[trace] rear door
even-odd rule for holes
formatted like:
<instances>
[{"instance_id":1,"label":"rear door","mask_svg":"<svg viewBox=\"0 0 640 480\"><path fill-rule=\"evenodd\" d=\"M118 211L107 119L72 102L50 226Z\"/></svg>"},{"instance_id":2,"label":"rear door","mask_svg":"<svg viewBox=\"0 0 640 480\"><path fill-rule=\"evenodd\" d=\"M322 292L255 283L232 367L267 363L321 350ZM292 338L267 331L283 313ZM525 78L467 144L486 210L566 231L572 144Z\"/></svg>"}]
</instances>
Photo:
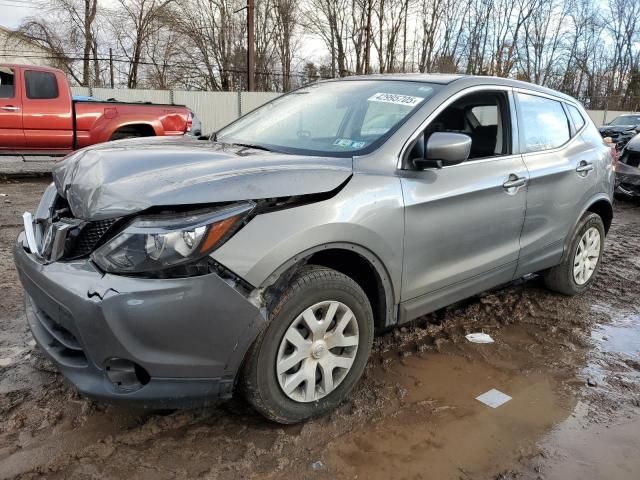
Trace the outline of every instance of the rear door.
<instances>
[{"instance_id":1,"label":"rear door","mask_svg":"<svg viewBox=\"0 0 640 480\"><path fill-rule=\"evenodd\" d=\"M19 150L24 148L25 144L25 139L23 127L22 110L22 103L19 86L19 70L10 67L0 66L0 150Z\"/></svg>"},{"instance_id":2,"label":"rear door","mask_svg":"<svg viewBox=\"0 0 640 480\"><path fill-rule=\"evenodd\" d=\"M61 72L33 69L24 69L23 93L22 97L23 105L23 123L27 150L41 150L59 152L71 150L73 143L73 122L72 101L68 85Z\"/></svg>"},{"instance_id":3,"label":"rear door","mask_svg":"<svg viewBox=\"0 0 640 480\"><path fill-rule=\"evenodd\" d=\"M589 199L598 192L598 179L596 169L601 158L602 141L598 139L599 147L589 141L584 141L583 136L589 134L587 129L591 124L585 117L586 113L558 98L540 93L520 89L516 94L522 156L530 174L528 190L527 213L521 239L522 250L517 275L535 272L555 265L560 262L563 253L565 240Z\"/></svg>"}]
</instances>

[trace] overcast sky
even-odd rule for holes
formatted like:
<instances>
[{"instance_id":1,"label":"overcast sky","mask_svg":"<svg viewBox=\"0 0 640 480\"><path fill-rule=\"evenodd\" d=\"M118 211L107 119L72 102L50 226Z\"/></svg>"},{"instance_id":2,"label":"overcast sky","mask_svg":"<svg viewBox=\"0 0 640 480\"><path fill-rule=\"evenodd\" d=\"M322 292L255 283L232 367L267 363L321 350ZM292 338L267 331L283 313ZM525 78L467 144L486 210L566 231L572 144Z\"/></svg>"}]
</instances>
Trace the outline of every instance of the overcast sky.
<instances>
[{"instance_id":1,"label":"overcast sky","mask_svg":"<svg viewBox=\"0 0 640 480\"><path fill-rule=\"evenodd\" d=\"M17 28L23 19L36 13L35 9L30 7L34 5L31 0L0 0L0 26L12 29ZM314 35L305 35L299 49L299 58L318 62L325 60L328 53L322 41Z\"/></svg>"},{"instance_id":2,"label":"overcast sky","mask_svg":"<svg viewBox=\"0 0 640 480\"><path fill-rule=\"evenodd\" d=\"M12 29L16 28L24 18L34 13L34 9L29 7L33 5L24 1L16 2L8 0L0 0L0 25ZM25 5L23 6L18 6L19 2Z\"/></svg>"}]
</instances>

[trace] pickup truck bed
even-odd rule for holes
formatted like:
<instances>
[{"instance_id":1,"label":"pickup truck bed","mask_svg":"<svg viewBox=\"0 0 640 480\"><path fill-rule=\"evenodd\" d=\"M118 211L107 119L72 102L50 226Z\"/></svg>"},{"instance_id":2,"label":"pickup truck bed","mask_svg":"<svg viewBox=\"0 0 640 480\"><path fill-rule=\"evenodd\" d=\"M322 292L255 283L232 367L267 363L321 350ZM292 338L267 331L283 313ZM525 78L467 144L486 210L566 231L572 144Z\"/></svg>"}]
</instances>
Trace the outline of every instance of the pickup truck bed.
<instances>
[{"instance_id":1,"label":"pickup truck bed","mask_svg":"<svg viewBox=\"0 0 640 480\"><path fill-rule=\"evenodd\" d=\"M124 138L139 136L183 135L190 130L193 114L185 106L138 103L87 101L73 101L68 81L62 71L53 68L2 64L0 68L0 154L62 154L97 143Z\"/></svg>"}]
</instances>

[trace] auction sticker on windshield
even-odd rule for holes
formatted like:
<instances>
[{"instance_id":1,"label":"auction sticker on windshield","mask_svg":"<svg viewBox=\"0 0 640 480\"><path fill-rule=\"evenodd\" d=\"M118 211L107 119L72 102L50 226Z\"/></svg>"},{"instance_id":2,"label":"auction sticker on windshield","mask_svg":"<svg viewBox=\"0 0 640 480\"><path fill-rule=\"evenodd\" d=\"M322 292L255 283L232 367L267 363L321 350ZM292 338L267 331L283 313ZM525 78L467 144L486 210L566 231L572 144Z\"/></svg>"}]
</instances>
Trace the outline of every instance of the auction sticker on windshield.
<instances>
[{"instance_id":1,"label":"auction sticker on windshield","mask_svg":"<svg viewBox=\"0 0 640 480\"><path fill-rule=\"evenodd\" d=\"M367 99L371 102L379 102L397 104L409 106L413 107L419 104L419 103L425 99L422 97L417 97L406 95L386 93L377 93Z\"/></svg>"}]
</instances>

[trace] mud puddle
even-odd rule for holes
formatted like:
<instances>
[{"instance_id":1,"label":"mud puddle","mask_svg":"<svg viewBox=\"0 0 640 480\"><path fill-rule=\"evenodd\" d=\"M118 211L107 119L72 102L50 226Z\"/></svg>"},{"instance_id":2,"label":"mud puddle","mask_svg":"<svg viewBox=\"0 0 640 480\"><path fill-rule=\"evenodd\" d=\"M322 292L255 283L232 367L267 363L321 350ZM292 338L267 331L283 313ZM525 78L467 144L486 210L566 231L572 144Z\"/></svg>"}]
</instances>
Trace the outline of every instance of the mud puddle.
<instances>
[{"instance_id":1,"label":"mud puddle","mask_svg":"<svg viewBox=\"0 0 640 480\"><path fill-rule=\"evenodd\" d=\"M599 348L604 351L619 354L630 357L636 357L640 356L640 314L630 314L616 319L610 324L602 324L593 329L591 336L595 340L600 343Z\"/></svg>"},{"instance_id":2,"label":"mud puddle","mask_svg":"<svg viewBox=\"0 0 640 480\"><path fill-rule=\"evenodd\" d=\"M542 441L540 446L541 452L530 460L526 470L512 477L525 480L541 478L542 473L545 480L590 479L637 479L640 471L640 419L636 416L624 415L612 422L600 423L588 423L591 415L589 403L580 402L570 417L559 425Z\"/></svg>"},{"instance_id":3,"label":"mud puddle","mask_svg":"<svg viewBox=\"0 0 640 480\"><path fill-rule=\"evenodd\" d=\"M579 401L568 418L553 428L539 443L539 452L522 461L517 477L524 479L537 479L542 472L546 480L585 479L636 479L640 474L640 351L640 315L626 311L617 311L610 306L595 304L592 309L603 313L609 317L610 323L598 324L590 331L594 348L589 351L587 364L580 373L581 377L586 378L588 387L578 393Z\"/></svg>"},{"instance_id":4,"label":"mud puddle","mask_svg":"<svg viewBox=\"0 0 640 480\"><path fill-rule=\"evenodd\" d=\"M375 425L365 427L341 438L329 447L328 462L340 478L436 478L440 479L477 478L506 468L526 451L531 450L531 445L554 426L569 416L576 402L565 386L571 379L571 372L557 371L547 366L549 358L543 360L533 351L538 349L530 329L513 326L500 331L494 344L483 345L463 344L447 353L428 354L407 358L380 373L381 380L387 383L395 382L401 397L401 408ZM475 398L493 388L513 398L497 408L491 408Z\"/></svg>"}]
</instances>

